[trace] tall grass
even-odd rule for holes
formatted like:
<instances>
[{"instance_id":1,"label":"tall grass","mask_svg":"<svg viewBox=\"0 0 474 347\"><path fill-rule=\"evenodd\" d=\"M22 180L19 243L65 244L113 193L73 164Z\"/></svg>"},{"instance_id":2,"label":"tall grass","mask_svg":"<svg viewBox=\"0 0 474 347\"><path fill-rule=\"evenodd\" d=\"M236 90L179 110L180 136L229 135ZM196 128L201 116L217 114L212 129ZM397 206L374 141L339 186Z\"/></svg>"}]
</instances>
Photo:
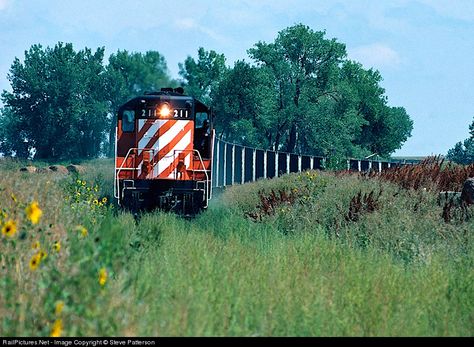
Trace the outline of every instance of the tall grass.
<instances>
[{"instance_id":1,"label":"tall grass","mask_svg":"<svg viewBox=\"0 0 474 347\"><path fill-rule=\"evenodd\" d=\"M0 236L0 336L45 336L58 332L64 336L424 336L472 336L474 332L474 284L473 220L456 220L445 223L434 192L422 190L408 190L382 180L307 172L230 188L211 203L210 209L191 221L160 212L144 215L137 223L130 214L117 211L107 203L100 205L94 201L111 195L111 164L98 161L88 164L88 173L78 177L55 174L20 174L12 169L3 169L0 179L0 197L2 211L15 218L19 231L12 237ZM23 209L36 199L43 212L40 222L34 225ZM29 266L29 261L38 250L30 248L37 240L48 255L34 271ZM353 197L382 192L373 208L365 208L366 200ZM281 190L294 198L279 200ZM357 218L347 218L350 209L359 213ZM59 252L54 245L58 240L61 245ZM87 234L82 233L78 225L87 229ZM101 270L107 274L101 283ZM65 308L57 310L61 301ZM258 213L262 218L251 218Z\"/></svg>"},{"instance_id":2,"label":"tall grass","mask_svg":"<svg viewBox=\"0 0 474 347\"><path fill-rule=\"evenodd\" d=\"M467 264L446 264L442 258L434 257L429 264L408 267L396 262L389 256L371 248L362 250L330 240L317 230L286 236L275 231L274 226L263 224L256 226L251 222L232 216L223 219L222 211L211 211L196 224L172 221L170 228L163 226L160 240L162 247L149 249L143 259L137 258L132 271L138 273L136 285L129 292L143 304L134 313L141 318L134 322L134 331L140 335L245 336L386 336L472 335L472 314L473 294L470 284L474 278ZM160 215L144 222L151 224L159 223ZM217 234L211 234L207 230L222 230Z\"/></svg>"}]
</instances>

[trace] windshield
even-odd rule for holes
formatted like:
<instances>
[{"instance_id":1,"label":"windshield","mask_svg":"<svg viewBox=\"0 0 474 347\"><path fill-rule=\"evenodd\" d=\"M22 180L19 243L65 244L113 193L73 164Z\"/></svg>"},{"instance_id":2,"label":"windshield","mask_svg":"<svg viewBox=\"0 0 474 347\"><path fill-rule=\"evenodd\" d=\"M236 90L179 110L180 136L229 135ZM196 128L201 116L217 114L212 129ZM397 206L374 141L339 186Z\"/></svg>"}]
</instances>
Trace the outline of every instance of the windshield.
<instances>
[{"instance_id":1,"label":"windshield","mask_svg":"<svg viewBox=\"0 0 474 347\"><path fill-rule=\"evenodd\" d=\"M132 110L126 110L123 112L122 121L122 131L125 132L133 132L135 127L135 112Z\"/></svg>"}]
</instances>

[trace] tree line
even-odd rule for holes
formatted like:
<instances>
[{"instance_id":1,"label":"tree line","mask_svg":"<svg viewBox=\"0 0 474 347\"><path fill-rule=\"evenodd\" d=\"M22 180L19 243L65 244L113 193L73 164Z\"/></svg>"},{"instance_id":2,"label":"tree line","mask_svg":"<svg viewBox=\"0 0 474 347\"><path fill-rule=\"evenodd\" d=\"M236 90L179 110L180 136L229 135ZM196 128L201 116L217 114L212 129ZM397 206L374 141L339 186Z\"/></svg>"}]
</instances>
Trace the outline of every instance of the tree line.
<instances>
[{"instance_id":1,"label":"tree line","mask_svg":"<svg viewBox=\"0 0 474 347\"><path fill-rule=\"evenodd\" d=\"M474 118L469 128L469 137L463 141L456 143L454 147L448 151L447 159L457 163L466 165L474 163Z\"/></svg>"},{"instance_id":2,"label":"tree line","mask_svg":"<svg viewBox=\"0 0 474 347\"><path fill-rule=\"evenodd\" d=\"M225 55L199 48L197 58L189 56L179 66L180 81L170 78L164 56L154 50L143 53L120 50L110 56L104 65L104 47L93 52L87 48L75 52L72 43L59 43L51 48L35 44L26 52L23 63L16 57L7 76L13 91L3 91L1 97L5 107L0 112L0 150L3 154L44 159L87 158L113 154L116 118L119 106L132 97L164 87L183 86L187 94L194 96L212 107L216 115L216 131L221 138L244 145L315 155L360 157L371 155L388 156L402 145L411 134L413 123L404 108L389 106L385 90L381 87L382 77L377 70L363 68L361 64L348 59L345 45L334 39L327 39L325 31L315 31L301 23L280 31L272 43L258 42L247 51L250 61L240 60L227 67Z\"/></svg>"}]
</instances>

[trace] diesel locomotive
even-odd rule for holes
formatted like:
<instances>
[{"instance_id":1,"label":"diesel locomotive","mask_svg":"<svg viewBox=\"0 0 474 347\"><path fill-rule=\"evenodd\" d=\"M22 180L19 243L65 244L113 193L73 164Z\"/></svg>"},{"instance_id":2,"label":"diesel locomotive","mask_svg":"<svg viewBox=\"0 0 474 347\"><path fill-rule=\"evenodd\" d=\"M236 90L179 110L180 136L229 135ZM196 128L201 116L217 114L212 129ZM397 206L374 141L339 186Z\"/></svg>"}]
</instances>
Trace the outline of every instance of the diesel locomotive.
<instances>
[{"instance_id":1,"label":"diesel locomotive","mask_svg":"<svg viewBox=\"0 0 474 347\"><path fill-rule=\"evenodd\" d=\"M157 208L166 211L172 211L180 214L192 216L207 208L212 192L212 162L214 140L213 115L212 110L195 98L185 95L182 88L163 88L158 92L150 92L132 99L119 108L116 128L114 194L120 206L135 213L139 211L150 211Z\"/></svg>"}]
</instances>

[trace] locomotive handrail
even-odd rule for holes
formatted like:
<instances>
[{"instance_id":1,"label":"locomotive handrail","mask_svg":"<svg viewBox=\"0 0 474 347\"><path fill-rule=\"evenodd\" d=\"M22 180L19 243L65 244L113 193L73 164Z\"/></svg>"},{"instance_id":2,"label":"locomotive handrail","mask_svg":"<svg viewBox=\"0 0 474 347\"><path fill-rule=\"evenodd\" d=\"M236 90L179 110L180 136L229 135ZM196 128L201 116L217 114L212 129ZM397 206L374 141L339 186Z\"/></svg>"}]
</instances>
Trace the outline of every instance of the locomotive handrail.
<instances>
[{"instance_id":1,"label":"locomotive handrail","mask_svg":"<svg viewBox=\"0 0 474 347\"><path fill-rule=\"evenodd\" d=\"M206 177L205 187L206 205L206 209L208 205L209 193L209 186L211 183L209 179L209 176L207 172L208 171L205 167L200 153L199 150L194 149L190 149L188 150L174 150L173 153L173 158L177 157L176 156L176 152L188 152L197 153L197 155L202 166L203 170L199 170L199 172L204 172ZM178 174L175 171L175 179L177 179L176 175ZM193 175L193 180L194 178L194 173Z\"/></svg>"},{"instance_id":2,"label":"locomotive handrail","mask_svg":"<svg viewBox=\"0 0 474 347\"><path fill-rule=\"evenodd\" d=\"M141 148L135 147L129 149L124 159L121 164L120 168L115 167L115 177L114 177L116 184L114 184L114 197L120 200L119 197L120 183L119 176L121 171L137 171L140 169L136 167L128 168L124 167L124 166L132 151L151 151L153 152L152 161L152 166L154 169L154 165L153 163L155 155L155 149L151 148Z\"/></svg>"}]
</instances>

